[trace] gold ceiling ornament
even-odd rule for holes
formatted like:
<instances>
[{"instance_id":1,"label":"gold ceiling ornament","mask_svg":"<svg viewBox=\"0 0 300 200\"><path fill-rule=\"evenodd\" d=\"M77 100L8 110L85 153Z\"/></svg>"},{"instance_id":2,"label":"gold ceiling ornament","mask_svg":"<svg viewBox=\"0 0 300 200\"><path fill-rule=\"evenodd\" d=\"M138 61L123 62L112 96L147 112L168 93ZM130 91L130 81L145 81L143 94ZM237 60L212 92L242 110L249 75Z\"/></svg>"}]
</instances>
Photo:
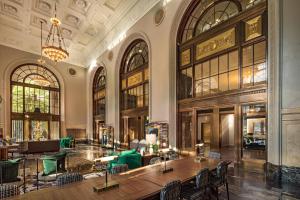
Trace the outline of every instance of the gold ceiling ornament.
<instances>
[{"instance_id":1,"label":"gold ceiling ornament","mask_svg":"<svg viewBox=\"0 0 300 200\"><path fill-rule=\"evenodd\" d=\"M45 44L42 48L42 52L50 59L56 62L59 62L64 60L69 57L69 54L67 50L66 51L66 47L60 26L61 25L61 21L56 17L56 2L55 4L55 16L51 18L50 17L51 26Z\"/></svg>"}]
</instances>

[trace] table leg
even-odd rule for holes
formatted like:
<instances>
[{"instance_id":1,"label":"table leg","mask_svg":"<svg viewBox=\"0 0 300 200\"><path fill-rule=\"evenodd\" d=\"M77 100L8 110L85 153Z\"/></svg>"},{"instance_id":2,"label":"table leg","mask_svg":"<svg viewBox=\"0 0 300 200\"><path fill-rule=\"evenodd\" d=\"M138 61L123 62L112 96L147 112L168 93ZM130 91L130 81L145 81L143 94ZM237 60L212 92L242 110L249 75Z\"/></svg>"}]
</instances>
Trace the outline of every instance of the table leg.
<instances>
[{"instance_id":1,"label":"table leg","mask_svg":"<svg viewBox=\"0 0 300 200\"><path fill-rule=\"evenodd\" d=\"M37 179L37 191L39 188L39 180L38 176L39 172L38 167L38 158L36 158L36 165Z\"/></svg>"}]
</instances>

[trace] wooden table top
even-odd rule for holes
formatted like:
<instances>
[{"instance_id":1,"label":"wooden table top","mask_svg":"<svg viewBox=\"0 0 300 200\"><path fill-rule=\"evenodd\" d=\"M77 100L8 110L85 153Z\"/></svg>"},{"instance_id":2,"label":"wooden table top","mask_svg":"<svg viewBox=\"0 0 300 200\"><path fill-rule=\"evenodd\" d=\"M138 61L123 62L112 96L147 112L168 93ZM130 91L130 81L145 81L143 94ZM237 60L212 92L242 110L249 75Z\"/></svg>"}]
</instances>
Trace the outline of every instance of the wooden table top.
<instances>
[{"instance_id":1,"label":"wooden table top","mask_svg":"<svg viewBox=\"0 0 300 200\"><path fill-rule=\"evenodd\" d=\"M193 178L198 172L200 170L204 168L214 169L217 165L218 161L209 159L200 163L194 162L194 158L186 158L184 159L171 161L167 161L167 167L172 167L174 171L164 174L160 171L164 166L164 163L144 167L133 170L117 175L109 175L108 180L113 180L119 182L119 188L115 188L108 191L98 193L93 191L93 186L95 186L103 184L105 177L88 179L81 182L71 184L61 187L53 187L31 192L11 198L11 199L26 200L36 200L41 199L45 200L68 199L74 200L89 199L95 199L99 200L104 199L106 200L111 199L117 200L122 199L126 200L129 199L142 199L153 195L159 193L162 187L168 182L178 179L184 182Z\"/></svg>"}]
</instances>

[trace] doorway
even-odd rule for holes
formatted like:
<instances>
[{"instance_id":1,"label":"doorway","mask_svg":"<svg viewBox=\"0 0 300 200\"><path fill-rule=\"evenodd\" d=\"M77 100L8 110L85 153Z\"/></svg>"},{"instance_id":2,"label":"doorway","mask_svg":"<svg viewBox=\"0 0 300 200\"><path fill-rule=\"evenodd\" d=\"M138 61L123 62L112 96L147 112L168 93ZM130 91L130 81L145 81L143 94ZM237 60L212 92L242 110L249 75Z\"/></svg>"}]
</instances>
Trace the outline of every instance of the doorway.
<instances>
[{"instance_id":1,"label":"doorway","mask_svg":"<svg viewBox=\"0 0 300 200\"><path fill-rule=\"evenodd\" d=\"M197 125L196 140L196 144L203 142L204 144L205 153L206 157L211 149L212 133L213 126L212 119L212 114L207 113L205 114L200 111L201 112L197 114Z\"/></svg>"}]
</instances>

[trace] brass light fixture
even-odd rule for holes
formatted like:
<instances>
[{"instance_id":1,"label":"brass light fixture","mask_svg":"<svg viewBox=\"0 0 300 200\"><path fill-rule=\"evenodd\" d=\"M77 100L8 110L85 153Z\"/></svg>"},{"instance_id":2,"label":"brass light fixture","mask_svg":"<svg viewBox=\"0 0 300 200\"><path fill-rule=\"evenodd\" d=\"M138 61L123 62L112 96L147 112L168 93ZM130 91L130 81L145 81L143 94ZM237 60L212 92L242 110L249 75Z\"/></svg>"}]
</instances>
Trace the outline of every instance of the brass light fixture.
<instances>
[{"instance_id":1,"label":"brass light fixture","mask_svg":"<svg viewBox=\"0 0 300 200\"><path fill-rule=\"evenodd\" d=\"M32 83L37 85L46 87L50 86L50 82L44 78L44 72L42 72L42 76L38 75L34 75L36 76L32 79ZM45 64L45 61L42 56L42 27L43 21L40 21L41 25L41 48L40 57L37 61L41 67L42 66Z\"/></svg>"},{"instance_id":2,"label":"brass light fixture","mask_svg":"<svg viewBox=\"0 0 300 200\"><path fill-rule=\"evenodd\" d=\"M51 27L49 33L46 40L45 44L42 48L42 52L50 59L56 62L60 62L60 61L64 60L69 57L69 54L66 48L65 44L64 39L62 36L62 32L60 27L61 23L61 22L56 16L56 2L55 5L55 16L51 18L50 17Z\"/></svg>"}]
</instances>

